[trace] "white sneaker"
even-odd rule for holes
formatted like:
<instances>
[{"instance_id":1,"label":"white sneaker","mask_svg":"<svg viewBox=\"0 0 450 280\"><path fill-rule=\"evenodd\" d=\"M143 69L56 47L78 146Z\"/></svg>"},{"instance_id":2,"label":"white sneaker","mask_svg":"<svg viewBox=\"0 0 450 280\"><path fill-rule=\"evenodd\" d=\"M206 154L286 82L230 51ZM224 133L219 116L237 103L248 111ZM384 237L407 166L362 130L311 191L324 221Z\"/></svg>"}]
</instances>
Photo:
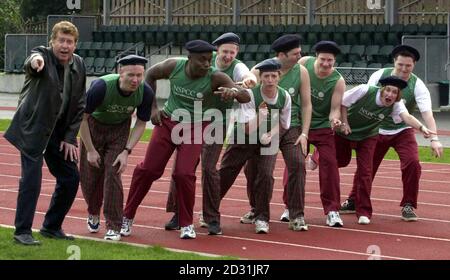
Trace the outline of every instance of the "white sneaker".
<instances>
[{"instance_id":1,"label":"white sneaker","mask_svg":"<svg viewBox=\"0 0 450 280\"><path fill-rule=\"evenodd\" d=\"M194 225L192 224L190 225L185 227L181 227L181 231L180 238L183 239L195 239L196 237L196 233L194 229Z\"/></svg>"},{"instance_id":2,"label":"white sneaker","mask_svg":"<svg viewBox=\"0 0 450 280\"><path fill-rule=\"evenodd\" d=\"M306 167L307 169L312 171L316 169L317 169L318 165L312 158L311 154L308 154L306 161Z\"/></svg>"},{"instance_id":3,"label":"white sneaker","mask_svg":"<svg viewBox=\"0 0 450 280\"><path fill-rule=\"evenodd\" d=\"M358 220L358 224L365 225L366 225L370 224L370 219L368 217L364 216L360 216Z\"/></svg>"},{"instance_id":4,"label":"white sneaker","mask_svg":"<svg viewBox=\"0 0 450 280\"><path fill-rule=\"evenodd\" d=\"M341 218L340 217L339 212L335 211L329 211L329 212L327 215L326 224L331 227L341 227L343 226L343 222Z\"/></svg>"},{"instance_id":5,"label":"white sneaker","mask_svg":"<svg viewBox=\"0 0 450 280\"><path fill-rule=\"evenodd\" d=\"M131 235L133 220L134 219L129 219L125 217L123 217L122 225L121 227L120 234L123 236L127 236Z\"/></svg>"},{"instance_id":6,"label":"white sneaker","mask_svg":"<svg viewBox=\"0 0 450 280\"><path fill-rule=\"evenodd\" d=\"M306 231L308 230L308 226L305 222L305 220L303 216L301 216L294 219L294 220L289 222L289 224L288 228L294 231Z\"/></svg>"},{"instance_id":7,"label":"white sneaker","mask_svg":"<svg viewBox=\"0 0 450 280\"><path fill-rule=\"evenodd\" d=\"M266 235L269 231L269 226L268 222L260 220L256 220L255 223L255 229L256 233L266 233Z\"/></svg>"},{"instance_id":8,"label":"white sneaker","mask_svg":"<svg viewBox=\"0 0 450 280\"><path fill-rule=\"evenodd\" d=\"M255 216L254 212L250 211L249 212L245 214L245 215L240 218L240 223L245 224L253 224L254 222Z\"/></svg>"},{"instance_id":9,"label":"white sneaker","mask_svg":"<svg viewBox=\"0 0 450 280\"><path fill-rule=\"evenodd\" d=\"M284 211L281 216L280 219L280 221L287 222L289 222L290 218L289 220L289 211L288 209L284 209Z\"/></svg>"},{"instance_id":10,"label":"white sneaker","mask_svg":"<svg viewBox=\"0 0 450 280\"><path fill-rule=\"evenodd\" d=\"M203 215L201 212L199 215L199 223L200 227L204 228L208 228L208 224L204 221Z\"/></svg>"},{"instance_id":11,"label":"white sneaker","mask_svg":"<svg viewBox=\"0 0 450 280\"><path fill-rule=\"evenodd\" d=\"M118 241L122 240L121 239L121 233L117 231L115 231L111 229L109 229L106 233L104 237L105 240Z\"/></svg>"},{"instance_id":12,"label":"white sneaker","mask_svg":"<svg viewBox=\"0 0 450 280\"><path fill-rule=\"evenodd\" d=\"M94 215L89 215L87 219L87 227L89 232L92 233L96 233L99 231L100 227L100 216Z\"/></svg>"}]
</instances>

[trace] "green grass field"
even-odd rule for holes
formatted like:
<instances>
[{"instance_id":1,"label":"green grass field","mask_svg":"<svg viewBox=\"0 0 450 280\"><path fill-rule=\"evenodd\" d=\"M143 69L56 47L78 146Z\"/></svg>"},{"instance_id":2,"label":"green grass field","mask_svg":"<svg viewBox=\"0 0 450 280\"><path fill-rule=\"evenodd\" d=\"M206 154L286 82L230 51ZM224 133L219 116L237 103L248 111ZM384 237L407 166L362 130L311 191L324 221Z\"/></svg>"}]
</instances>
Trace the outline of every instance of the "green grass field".
<instances>
[{"instance_id":1,"label":"green grass field","mask_svg":"<svg viewBox=\"0 0 450 280\"><path fill-rule=\"evenodd\" d=\"M238 258L228 257L215 257L205 256L193 253L183 253L170 251L158 246L150 247L141 247L125 244L120 242L116 243L110 242L102 242L91 240L85 240L77 238L73 241L66 241L50 239L42 237L38 232L32 235L43 243L39 246L25 246L17 244L12 238L13 234L13 229L0 227L0 260L65 260L70 259L93 260L232 260ZM102 238L99 234L97 237Z\"/></svg>"}]
</instances>

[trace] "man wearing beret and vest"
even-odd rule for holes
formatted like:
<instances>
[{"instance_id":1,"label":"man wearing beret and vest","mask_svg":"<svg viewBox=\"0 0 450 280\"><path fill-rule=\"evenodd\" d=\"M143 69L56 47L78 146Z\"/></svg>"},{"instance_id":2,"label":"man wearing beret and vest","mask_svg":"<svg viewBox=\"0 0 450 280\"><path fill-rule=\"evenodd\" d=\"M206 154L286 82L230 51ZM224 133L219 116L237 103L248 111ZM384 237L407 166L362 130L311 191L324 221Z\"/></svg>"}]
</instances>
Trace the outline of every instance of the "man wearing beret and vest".
<instances>
[{"instance_id":1,"label":"man wearing beret and vest","mask_svg":"<svg viewBox=\"0 0 450 280\"><path fill-rule=\"evenodd\" d=\"M221 122L223 126L221 143L204 143L201 154L202 172L202 182L203 200L202 213L200 216L200 225L203 227L208 227L209 234L214 235L222 234L219 219L220 214L218 207L220 200L220 178L216 166L220 156L229 123L229 115L226 111L232 109L234 100L230 100L225 102L221 100L220 96L214 96L212 102L211 106L220 110L222 114L222 118L214 119L214 122ZM217 52L213 52L212 62L212 66L226 74L236 83L242 83L243 88L251 88L255 86L256 82L256 78L254 74L250 72L247 66L236 58L239 51L240 37L235 34L230 32L223 34L211 43L217 47ZM172 178L166 211L176 213L176 202L175 186ZM169 222L165 226L165 230L172 230L179 229L178 220L178 216L175 214Z\"/></svg>"},{"instance_id":2,"label":"man wearing beret and vest","mask_svg":"<svg viewBox=\"0 0 450 280\"><path fill-rule=\"evenodd\" d=\"M381 124L373 161L373 177L374 177L385 155L391 146L393 147L399 156L401 165L403 188L403 197L400 203L402 219L406 221L416 221L418 218L413 208L417 208L417 203L421 170L418 154L418 147L415 136L414 129L402 122L396 124L389 117ZM372 74L368 83L370 85L378 85L381 78L393 75L400 77L409 84L402 92L402 98L407 109L412 113L417 106L427 127L433 131L437 131L436 124L432 111L430 94L423 81L412 72L416 63L420 58L419 52L413 47L406 45L400 45L393 49L391 55L394 59L394 67L381 69ZM348 198L343 204L340 211L343 213L355 213L355 208L354 203L355 193L353 189ZM430 142L432 152L437 158L443 155L443 148L437 135L433 135Z\"/></svg>"},{"instance_id":3,"label":"man wearing beret and vest","mask_svg":"<svg viewBox=\"0 0 450 280\"><path fill-rule=\"evenodd\" d=\"M281 135L279 148L282 152L285 163L288 171L287 182L284 182L283 202L290 208L286 208L282 216L287 221L292 221L291 229L296 230L308 230L304 218L305 176L306 178L305 165L305 157L307 154L307 143L312 110L311 99L309 75L305 67L297 63L301 56L300 37L294 34L287 34L280 37L273 42L272 48L276 53L276 57L281 65L281 77L278 85L289 93L291 100L291 120L290 127L285 133ZM254 187L256 168L255 162L251 158L245 168L247 180L247 190L252 210L255 204L253 195L252 194ZM241 218L241 223L251 223L253 220L253 211L250 211ZM254 69L256 75L258 76L258 70Z\"/></svg>"},{"instance_id":4,"label":"man wearing beret and vest","mask_svg":"<svg viewBox=\"0 0 450 280\"><path fill-rule=\"evenodd\" d=\"M220 172L221 197L224 197L233 184L241 169L250 158L254 160L257 171L254 178L255 187L252 194L255 198L254 215L256 233L269 233L270 205L274 183L273 174L279 147L279 137L289 128L291 121L291 99L289 94L282 88L278 86L281 64L274 58L263 61L254 67L259 70L259 78L261 83L251 90L251 101L240 105L237 121L232 139L226 150L221 162Z\"/></svg>"},{"instance_id":5,"label":"man wearing beret and vest","mask_svg":"<svg viewBox=\"0 0 450 280\"><path fill-rule=\"evenodd\" d=\"M169 58L151 67L146 74L146 81L156 91L156 81L162 79L169 79L171 90L169 97L162 110L158 110L156 103L153 103L152 114L152 122L157 124L154 130L143 161L137 165L134 171L124 214L121 234L126 236L131 234L131 227L138 207L148 192L153 182L162 176L168 161L176 148L176 162L172 175L176 186L179 225L181 229L180 238L185 239L195 238L196 234L193 225L193 211L195 200L195 172L203 144L203 130L209 122L204 120L204 114L211 104L210 100L214 94L219 94L224 102L234 98L241 102L248 102L250 97L247 91L241 88L236 88L232 80L225 74L211 67L212 52L216 50L214 46L202 40L188 41L185 46L189 53L187 58Z\"/></svg>"},{"instance_id":6,"label":"man wearing beret and vest","mask_svg":"<svg viewBox=\"0 0 450 280\"><path fill-rule=\"evenodd\" d=\"M300 59L300 63L305 66L308 71L310 77L312 109L312 116L308 143L315 145L315 154L320 154L319 169L319 174L320 196L326 217L326 225L333 227L338 227L343 226L343 222L339 215L340 203L340 180L336 157L335 143L333 137L335 129L340 127L341 123L340 118L340 112L342 97L346 87L344 79L334 67L336 59L336 55L340 53L340 49L336 43L332 41L319 41L313 48L316 53L316 57L307 56Z\"/></svg>"},{"instance_id":7,"label":"man wearing beret and vest","mask_svg":"<svg viewBox=\"0 0 450 280\"><path fill-rule=\"evenodd\" d=\"M106 230L105 239L119 241L121 236L120 232L123 213L123 187L121 177L127 166L128 156L144 132L146 123L150 118L151 108L154 97L154 92L148 85L143 82L147 59L134 55L129 55L118 60L118 74L111 74L103 76L97 80L93 81L91 86L87 93L87 104L80 129L82 142L80 161L81 179L81 188L88 207L87 228L92 233L99 232L100 222L100 209L104 200L104 214L106 221ZM133 113L136 109L137 120L130 135L130 126Z\"/></svg>"},{"instance_id":8,"label":"man wearing beret and vest","mask_svg":"<svg viewBox=\"0 0 450 280\"><path fill-rule=\"evenodd\" d=\"M429 130L419 122L416 118L409 114L404 104L401 100L403 90L407 87L407 83L403 79L393 76L388 76L379 80L381 88L375 86L365 85L358 86L344 93L341 110L342 120L342 124L340 129L335 136L336 146L336 154L339 167L345 167L350 163L352 155L352 146L356 151L356 158L357 166L353 181L353 185L355 201L356 215L358 219L358 223L364 225L369 224L372 214L372 207L370 199L372 184L372 179L373 159L380 125L387 119L392 119L393 123L397 123L402 122L421 131L426 138L430 137L433 132ZM320 160L322 160L322 154L320 154Z\"/></svg>"}]
</instances>

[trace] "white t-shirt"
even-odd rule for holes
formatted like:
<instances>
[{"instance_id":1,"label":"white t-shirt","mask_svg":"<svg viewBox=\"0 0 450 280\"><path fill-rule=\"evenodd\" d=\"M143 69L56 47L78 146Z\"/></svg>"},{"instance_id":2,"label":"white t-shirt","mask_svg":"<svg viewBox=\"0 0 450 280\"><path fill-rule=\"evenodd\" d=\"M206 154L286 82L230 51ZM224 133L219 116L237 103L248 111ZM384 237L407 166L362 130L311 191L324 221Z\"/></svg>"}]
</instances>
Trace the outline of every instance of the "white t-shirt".
<instances>
[{"instance_id":1,"label":"white t-shirt","mask_svg":"<svg viewBox=\"0 0 450 280\"><path fill-rule=\"evenodd\" d=\"M240 105L237 116L237 122L242 123L248 123L252 119L256 117L256 107L254 98L253 93L250 89L248 89L251 99L248 103L244 103ZM291 120L291 99L290 95L286 92L286 100L284 105L280 112L280 124L283 129L289 129ZM276 104L278 97L278 93L274 98L269 98L262 94L263 100L268 104Z\"/></svg>"},{"instance_id":2,"label":"white t-shirt","mask_svg":"<svg viewBox=\"0 0 450 280\"><path fill-rule=\"evenodd\" d=\"M418 76L417 79L414 90L414 94L418 109L422 113L432 111L432 105L431 100L430 93L428 89L422 80ZM367 84L370 85L377 85L385 69L380 69L371 75ZM379 133L383 135L392 135L397 134L402 131L408 127L392 130L386 130L380 128Z\"/></svg>"}]
</instances>

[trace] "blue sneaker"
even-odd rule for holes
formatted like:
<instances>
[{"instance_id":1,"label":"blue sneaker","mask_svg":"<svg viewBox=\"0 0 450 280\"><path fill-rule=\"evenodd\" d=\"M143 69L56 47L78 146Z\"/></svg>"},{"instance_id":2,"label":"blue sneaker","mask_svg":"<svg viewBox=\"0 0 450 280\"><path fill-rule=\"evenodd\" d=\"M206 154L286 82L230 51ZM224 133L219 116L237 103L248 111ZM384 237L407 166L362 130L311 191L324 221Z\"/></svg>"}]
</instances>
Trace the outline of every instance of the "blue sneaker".
<instances>
[{"instance_id":1,"label":"blue sneaker","mask_svg":"<svg viewBox=\"0 0 450 280\"><path fill-rule=\"evenodd\" d=\"M96 233L99 231L100 227L100 217L97 215L89 215L87 219L87 227L89 232L92 233Z\"/></svg>"}]
</instances>

